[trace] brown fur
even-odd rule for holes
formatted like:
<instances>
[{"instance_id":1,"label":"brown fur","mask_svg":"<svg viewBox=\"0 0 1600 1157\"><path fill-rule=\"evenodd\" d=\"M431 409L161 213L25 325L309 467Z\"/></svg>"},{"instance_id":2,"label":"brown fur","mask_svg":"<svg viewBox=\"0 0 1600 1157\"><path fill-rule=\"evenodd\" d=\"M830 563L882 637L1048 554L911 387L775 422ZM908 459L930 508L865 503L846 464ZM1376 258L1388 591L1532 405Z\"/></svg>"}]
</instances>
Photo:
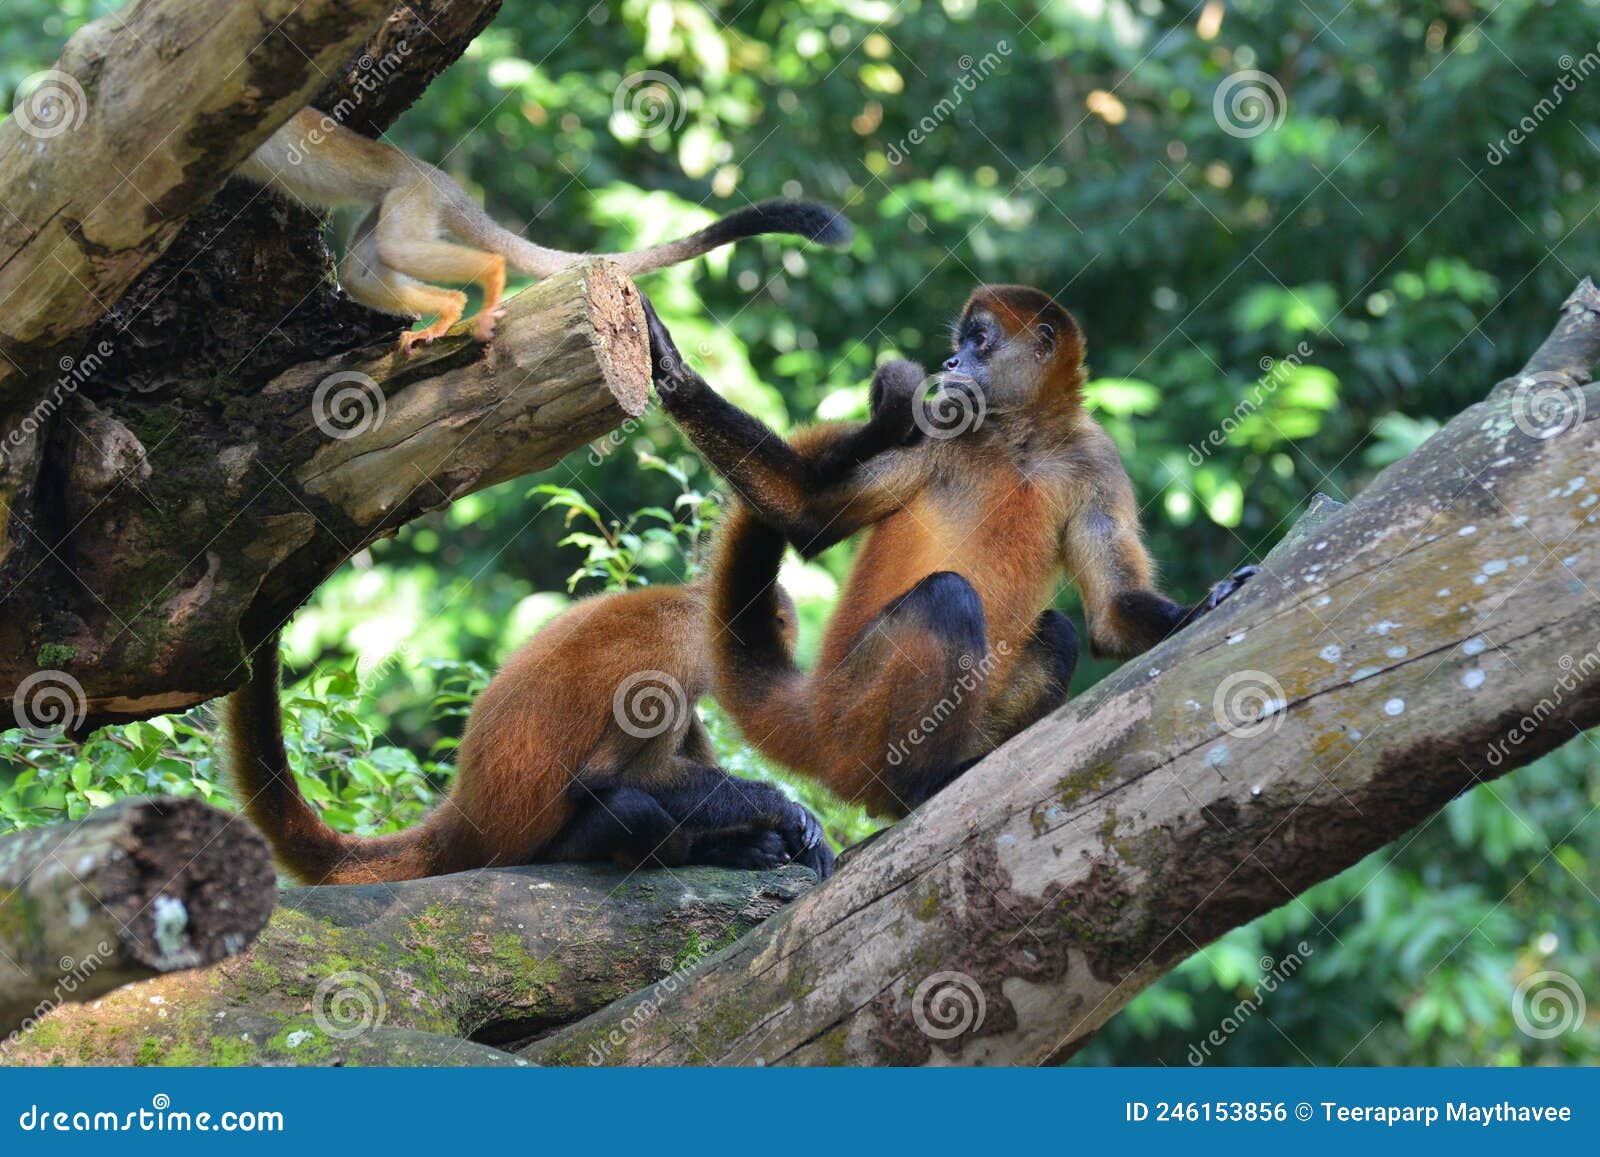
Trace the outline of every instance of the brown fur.
<instances>
[{"instance_id":1,"label":"brown fur","mask_svg":"<svg viewBox=\"0 0 1600 1157\"><path fill-rule=\"evenodd\" d=\"M567 788L576 781L597 787L621 780L645 786L668 779L681 750L709 759L709 748L691 707L708 689L711 674L705 642L703 593L696 587L663 586L589 598L560 614L511 656L475 702L458 753L458 771L450 795L416 826L400 833L370 838L341 834L328 827L295 785L283 747L276 638L257 652L249 680L225 702L228 766L241 807L266 835L284 870L302 883L364 883L410 879L482 867L533 862L574 811ZM638 738L622 729L613 710L614 697L626 678L641 671L660 671L678 682L689 709L658 737Z\"/></svg>"},{"instance_id":2,"label":"brown fur","mask_svg":"<svg viewBox=\"0 0 1600 1157\"><path fill-rule=\"evenodd\" d=\"M889 451L866 462L845 482L821 493L797 494L792 484L759 471L759 458L728 435L708 438L705 420L684 425L697 444L755 508L737 507L723 528L711 573L715 693L750 742L771 758L880 814L905 814L904 794L884 772L887 754L930 704L946 700L951 715L938 724L942 732L966 736L943 767L978 757L1035 720L1063 696L1030 640L1063 575L1079 587L1096 652L1123 657L1145 650L1169 630L1139 611L1153 601L1162 615L1183 610L1156 593L1131 485L1112 441L1083 410L1084 340L1072 316L1041 292L1025 286L978 288L966 306L962 321L992 319L1006 336L987 356L989 408L981 425L956 437ZM752 588L775 567L774 537L819 523L842 533L871 526L829 622L814 671L805 674L752 644ZM981 598L989 651L979 685L951 702L950 643L919 623L880 624L887 607L936 572L952 572L968 581ZM796 436L795 449L805 455L836 434L828 428Z\"/></svg>"}]
</instances>

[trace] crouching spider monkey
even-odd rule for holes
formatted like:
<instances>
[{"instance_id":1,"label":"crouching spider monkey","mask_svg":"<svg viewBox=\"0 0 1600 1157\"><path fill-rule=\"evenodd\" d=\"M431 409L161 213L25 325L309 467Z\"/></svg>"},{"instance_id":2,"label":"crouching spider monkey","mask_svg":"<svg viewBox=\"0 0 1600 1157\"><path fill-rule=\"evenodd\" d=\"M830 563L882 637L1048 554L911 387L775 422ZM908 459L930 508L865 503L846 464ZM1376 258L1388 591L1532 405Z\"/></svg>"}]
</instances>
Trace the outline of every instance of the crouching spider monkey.
<instances>
[{"instance_id":1,"label":"crouching spider monkey","mask_svg":"<svg viewBox=\"0 0 1600 1157\"><path fill-rule=\"evenodd\" d=\"M1228 598L1256 569L1241 568L1192 607L1177 603L1156 590L1130 481L1113 443L1083 407L1085 339L1072 315L1036 288L983 285L972 294L955 328L955 347L938 394L922 398L922 369L904 361L885 365L874 382L874 398L913 418L914 432L868 457L828 456L819 447L851 434L836 427L798 434L793 446L723 399L684 364L661 321L649 310L654 378L666 412L745 500L724 525L709 578L715 694L749 741L774 760L885 816L903 816L1005 740L1064 702L1080 645L1069 619L1047 608L1063 575L1081 592L1093 654L1123 658L1141 653ZM808 557L865 527L870 527L825 633L814 671L799 670L780 636L775 575L787 540ZM953 433L923 416L964 409L971 419Z\"/></svg>"},{"instance_id":2,"label":"crouching spider monkey","mask_svg":"<svg viewBox=\"0 0 1600 1157\"><path fill-rule=\"evenodd\" d=\"M277 638L270 638L255 655L248 681L225 701L228 765L240 806L265 834L281 866L299 882L346 884L412 879L495 865L615 859L618 863L672 866L693 863L762 870L792 860L828 877L835 859L815 816L770 785L732 777L720 769L693 705L709 690L711 671L706 636L706 590L691 583L589 597L553 619L509 659L474 703L458 753L458 773L449 795L412 829L373 838L334 832L302 795L288 764L283 742ZM780 590L774 596L780 637L793 634L792 606Z\"/></svg>"}]
</instances>

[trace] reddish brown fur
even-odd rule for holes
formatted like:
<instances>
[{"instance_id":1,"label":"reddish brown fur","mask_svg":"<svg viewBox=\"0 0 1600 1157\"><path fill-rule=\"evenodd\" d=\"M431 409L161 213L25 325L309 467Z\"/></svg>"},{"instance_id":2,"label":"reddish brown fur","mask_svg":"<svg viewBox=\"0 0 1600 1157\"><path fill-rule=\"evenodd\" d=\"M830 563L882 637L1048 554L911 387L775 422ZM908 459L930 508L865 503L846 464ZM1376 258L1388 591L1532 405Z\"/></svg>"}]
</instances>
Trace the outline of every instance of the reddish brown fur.
<instances>
[{"instance_id":1,"label":"reddish brown fur","mask_svg":"<svg viewBox=\"0 0 1600 1157\"><path fill-rule=\"evenodd\" d=\"M803 500L806 517L849 527L871 526L829 623L814 672L759 667L734 633L715 631L745 610L741 568L750 566L751 544L765 531L745 507L730 514L711 573L715 693L749 741L770 757L880 814L903 815L907 807L882 775L889 746L906 730L905 705L934 702L946 688L927 684L948 648L928 632L904 626L888 641L873 623L889 604L935 572L953 572L969 581L981 596L988 634L987 675L956 709L981 708L982 722L960 760L982 754L1036 718L1046 673L1024 662L1026 646L1064 571L1080 587L1096 650L1123 657L1157 641L1118 607L1119 595L1148 589L1153 580L1131 485L1112 441L1082 409L1085 340L1073 317L1037 289L993 285L974 292L963 314L987 313L1007 334L990 372L1004 376L1006 406L993 405L982 426L957 436L883 454L838 491L800 497L784 490L781 479L753 485L748 496L759 506L771 499L784 514ZM796 450L815 446L832 435L828 428L795 437Z\"/></svg>"},{"instance_id":2,"label":"reddish brown fur","mask_svg":"<svg viewBox=\"0 0 1600 1157\"><path fill-rule=\"evenodd\" d=\"M703 593L697 587L655 587L586 599L555 618L510 657L475 703L459 750L457 778L449 795L418 826L374 839L341 834L328 827L295 787L282 746L276 652L258 654L250 681L226 701L230 770L242 808L265 833L285 871L302 882L343 884L411 879L486 866L531 862L573 813L567 790L574 779L620 777L645 785L665 772L695 721L692 710L660 736L640 739L621 729L613 712L613 698L623 681L638 671L661 671L677 681L690 708L709 689L710 673L705 644Z\"/></svg>"}]
</instances>

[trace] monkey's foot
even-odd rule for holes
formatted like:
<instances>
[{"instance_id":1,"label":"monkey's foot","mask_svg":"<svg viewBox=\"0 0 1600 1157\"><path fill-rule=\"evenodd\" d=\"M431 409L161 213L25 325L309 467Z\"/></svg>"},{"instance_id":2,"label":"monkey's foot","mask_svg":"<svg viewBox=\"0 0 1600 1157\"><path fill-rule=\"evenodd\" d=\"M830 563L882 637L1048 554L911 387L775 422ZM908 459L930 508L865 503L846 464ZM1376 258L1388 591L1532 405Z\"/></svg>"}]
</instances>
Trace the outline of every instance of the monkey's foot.
<instances>
[{"instance_id":1,"label":"monkey's foot","mask_svg":"<svg viewBox=\"0 0 1600 1157\"><path fill-rule=\"evenodd\" d=\"M481 311L472 319L472 335L476 341L487 342L492 339L497 322L504 317L507 311L505 307L501 306Z\"/></svg>"},{"instance_id":2,"label":"monkey's foot","mask_svg":"<svg viewBox=\"0 0 1600 1157\"><path fill-rule=\"evenodd\" d=\"M399 351L402 358L410 358L416 345L428 345L442 336L448 331L449 326L436 322L422 330L406 331L400 336Z\"/></svg>"}]
</instances>

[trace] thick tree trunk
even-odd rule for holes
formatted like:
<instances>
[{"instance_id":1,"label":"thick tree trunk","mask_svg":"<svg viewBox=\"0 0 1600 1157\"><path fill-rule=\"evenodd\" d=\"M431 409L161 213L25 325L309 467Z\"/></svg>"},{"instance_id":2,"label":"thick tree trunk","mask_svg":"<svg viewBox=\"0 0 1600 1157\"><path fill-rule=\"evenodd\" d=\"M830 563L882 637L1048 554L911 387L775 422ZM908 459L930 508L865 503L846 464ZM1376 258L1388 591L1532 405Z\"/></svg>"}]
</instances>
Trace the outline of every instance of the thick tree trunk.
<instances>
[{"instance_id":1,"label":"thick tree trunk","mask_svg":"<svg viewBox=\"0 0 1600 1157\"><path fill-rule=\"evenodd\" d=\"M276 897L276 884L266 843L254 829L225 813L195 800L143 799L123 801L76 823L62 823L0 837L0 1033L27 1025L62 1003L88 1001L115 988L156 975L210 964L246 949L266 923Z\"/></svg>"},{"instance_id":2,"label":"thick tree trunk","mask_svg":"<svg viewBox=\"0 0 1600 1157\"><path fill-rule=\"evenodd\" d=\"M250 952L222 965L135 985L87 1006L58 1009L0 1053L6 1063L433 1064L519 1063L505 1048L586 1014L645 984L674 987L676 975L753 927L809 888L815 877L801 868L756 874L701 868L633 872L577 864L489 870L390 885L287 889L270 924Z\"/></svg>"},{"instance_id":3,"label":"thick tree trunk","mask_svg":"<svg viewBox=\"0 0 1600 1157\"><path fill-rule=\"evenodd\" d=\"M1378 478L1354 503L1288 544L1235 599L1009 743L849 862L824 888L701 967L672 995L638 994L533 1045L524 1055L542 1063L568 1063L601 1048L613 1064L1033 1064L1066 1058L1144 987L1216 937L1280 905L1414 826L1463 790L1528 762L1600 721L1600 645L1594 595L1600 580L1600 394L1587 380L1600 349L1600 295L1587 280L1572 297L1556 331L1520 374Z\"/></svg>"},{"instance_id":4,"label":"thick tree trunk","mask_svg":"<svg viewBox=\"0 0 1600 1157\"><path fill-rule=\"evenodd\" d=\"M405 367L382 358L403 323L354 304L337 289L318 218L257 187L222 181L255 145L308 100L340 124L375 135L459 55L499 8L498 0L417 0L391 9L392 2L216 5L184 0L147 0L86 27L71 42L24 116L0 127L0 300L0 617L0 694L9 698L30 675L75 689L74 730L176 709L238 684L240 659L350 553L430 508L522 468L538 468L620 421L642 397L632 332L600 334L592 342L603 388L586 395L578 379L548 383L533 360L543 336L525 325L521 343L492 355L458 340ZM321 370L366 373L375 383L336 381L324 397L384 399L417 420L415 454L388 447L397 474L383 478L393 507L377 521L302 483L297 469L332 437L303 423ZM453 427L465 469L425 457ZM342 460L337 446L328 456L358 485L380 459ZM464 376L472 396L453 415L438 395ZM532 425L539 454L512 452ZM505 406L486 400L485 384L515 394Z\"/></svg>"},{"instance_id":5,"label":"thick tree trunk","mask_svg":"<svg viewBox=\"0 0 1600 1157\"><path fill-rule=\"evenodd\" d=\"M43 542L30 579L6 597L0 627L0 696L16 696L22 725L80 733L105 723L185 708L224 693L243 680L243 656L353 553L409 520L484 487L545 467L644 408L649 376L642 307L635 287L612 263L595 261L549 278L512 299L492 345L454 336L403 360L390 339L343 355L304 362L244 389L228 385L222 398L197 381L141 395L85 389L68 402L70 429L55 460L63 540ZM66 720L43 717L29 706L30 695L63 688L74 701Z\"/></svg>"}]
</instances>

